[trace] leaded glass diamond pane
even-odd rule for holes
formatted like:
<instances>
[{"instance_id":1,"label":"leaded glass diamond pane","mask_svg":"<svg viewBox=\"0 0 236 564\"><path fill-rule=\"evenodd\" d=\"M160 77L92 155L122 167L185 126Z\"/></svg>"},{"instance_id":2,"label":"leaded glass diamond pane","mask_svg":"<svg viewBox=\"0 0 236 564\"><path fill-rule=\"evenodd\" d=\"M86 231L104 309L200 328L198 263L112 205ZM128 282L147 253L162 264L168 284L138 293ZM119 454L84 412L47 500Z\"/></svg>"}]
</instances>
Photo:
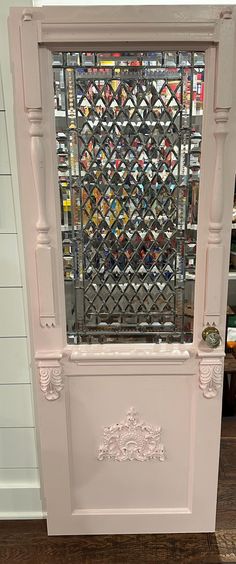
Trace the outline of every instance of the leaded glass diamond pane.
<instances>
[{"instance_id":1,"label":"leaded glass diamond pane","mask_svg":"<svg viewBox=\"0 0 236 564\"><path fill-rule=\"evenodd\" d=\"M194 281L195 273L197 222L204 85L204 52L120 52L108 53L86 52L54 53L53 62L58 169L58 177L61 205L61 222L66 304L68 342L184 342L192 342Z\"/></svg>"}]
</instances>

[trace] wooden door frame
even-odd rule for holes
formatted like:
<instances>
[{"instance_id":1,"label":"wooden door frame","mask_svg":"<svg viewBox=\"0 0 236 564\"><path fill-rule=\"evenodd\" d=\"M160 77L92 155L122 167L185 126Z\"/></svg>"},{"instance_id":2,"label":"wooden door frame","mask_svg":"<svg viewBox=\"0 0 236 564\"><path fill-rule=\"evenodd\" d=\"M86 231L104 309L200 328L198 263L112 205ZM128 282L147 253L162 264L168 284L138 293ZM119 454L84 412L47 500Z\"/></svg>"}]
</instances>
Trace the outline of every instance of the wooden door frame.
<instances>
[{"instance_id":1,"label":"wooden door frame","mask_svg":"<svg viewBox=\"0 0 236 564\"><path fill-rule=\"evenodd\" d=\"M224 190L227 182L233 201L234 171L231 154L229 171L225 170L225 148L230 141L230 111L232 106L233 52L235 41L234 29L235 9L218 6L102 6L98 7L71 7L11 8L9 22L11 54L15 95L15 117L22 214L28 286L28 295L31 341L39 424L42 430L42 436L48 437L48 457L54 465L55 430L49 430L51 413L45 418L45 397L53 406L53 412L57 426L58 444L67 444L66 410L61 401L67 392L66 380L63 376L63 365L67 362L67 373L75 374L85 366L88 371L97 366L99 373L117 365L148 365L150 372L157 365L180 365L184 373L186 360L193 364L192 372L198 365L200 393L206 398L215 398L222 388L223 371L225 318L222 313L226 307L226 291L230 230L230 201L224 207ZM167 49L177 48L206 50L208 71L206 101L209 116L204 120L201 194L199 214L203 217L198 240L195 299L194 343L188 345L66 345L66 332L60 222L60 214L55 149L52 143L55 127L52 109L53 85L45 77L51 67L51 50L106 49L115 41L117 49L128 44L137 49L144 45L152 50L161 47ZM206 348L201 338L202 329L208 322L216 324L222 336L222 345L214 353ZM70 496L68 478L70 473L68 458L59 476L66 486L59 503L66 503ZM44 473L51 490L48 496L55 500L57 496L52 477L44 464ZM204 206L209 207L209 217L204 218ZM46 88L42 88L42 80L47 82ZM42 441L41 447L44 460L44 445Z\"/></svg>"}]
</instances>

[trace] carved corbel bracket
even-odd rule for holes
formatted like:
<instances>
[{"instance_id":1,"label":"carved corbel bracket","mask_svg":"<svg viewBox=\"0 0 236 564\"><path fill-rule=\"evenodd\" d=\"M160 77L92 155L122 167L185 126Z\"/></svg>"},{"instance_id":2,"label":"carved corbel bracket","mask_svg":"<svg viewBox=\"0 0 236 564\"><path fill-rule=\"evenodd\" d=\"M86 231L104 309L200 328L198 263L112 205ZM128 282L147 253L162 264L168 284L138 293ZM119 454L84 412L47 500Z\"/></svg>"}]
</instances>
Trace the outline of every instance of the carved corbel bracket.
<instances>
[{"instance_id":1,"label":"carved corbel bracket","mask_svg":"<svg viewBox=\"0 0 236 564\"><path fill-rule=\"evenodd\" d=\"M223 358L215 358L203 357L200 361L199 369L200 373L199 384L205 398L210 399L216 397L220 390L222 386L223 378Z\"/></svg>"},{"instance_id":2,"label":"carved corbel bracket","mask_svg":"<svg viewBox=\"0 0 236 564\"><path fill-rule=\"evenodd\" d=\"M45 353L45 356L39 355L36 356L36 360L38 360L39 381L41 390L47 400L52 401L56 400L60 398L60 393L64 387L63 382L63 378L62 376L63 370L60 360L61 362L62 354L54 355L56 354Z\"/></svg>"}]
</instances>

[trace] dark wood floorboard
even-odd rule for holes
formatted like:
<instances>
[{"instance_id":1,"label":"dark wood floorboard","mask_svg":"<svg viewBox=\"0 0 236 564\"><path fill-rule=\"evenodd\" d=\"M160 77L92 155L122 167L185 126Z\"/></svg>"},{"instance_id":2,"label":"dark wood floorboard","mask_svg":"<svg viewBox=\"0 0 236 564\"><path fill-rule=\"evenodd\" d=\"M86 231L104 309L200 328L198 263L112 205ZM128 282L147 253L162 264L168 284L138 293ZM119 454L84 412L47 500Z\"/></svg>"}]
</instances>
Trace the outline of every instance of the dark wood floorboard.
<instances>
[{"instance_id":1,"label":"dark wood floorboard","mask_svg":"<svg viewBox=\"0 0 236 564\"><path fill-rule=\"evenodd\" d=\"M124 535L82 536L67 536L47 537L46 521L42 520L26 521L0 521L0 564L135 564L173 564L177 562L184 564L197 564L229 562L236 564L236 417L223 421L222 433L218 497L217 516L217 529L215 534Z\"/></svg>"},{"instance_id":2,"label":"dark wood floorboard","mask_svg":"<svg viewBox=\"0 0 236 564\"><path fill-rule=\"evenodd\" d=\"M224 417L222 421L222 437L225 438L234 438L236 441L236 416L231 416L233 417Z\"/></svg>"}]
</instances>

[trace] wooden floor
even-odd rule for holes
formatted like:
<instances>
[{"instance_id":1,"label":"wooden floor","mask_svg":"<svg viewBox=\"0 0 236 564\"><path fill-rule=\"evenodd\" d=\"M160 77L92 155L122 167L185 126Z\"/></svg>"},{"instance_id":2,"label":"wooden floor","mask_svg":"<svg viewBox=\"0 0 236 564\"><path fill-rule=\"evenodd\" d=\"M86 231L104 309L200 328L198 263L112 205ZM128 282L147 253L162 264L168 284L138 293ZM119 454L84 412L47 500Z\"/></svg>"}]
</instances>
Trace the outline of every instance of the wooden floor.
<instances>
[{"instance_id":1,"label":"wooden floor","mask_svg":"<svg viewBox=\"0 0 236 564\"><path fill-rule=\"evenodd\" d=\"M217 519L217 532L212 534L137 535L78 537L47 537L45 521L8 521L0 522L0 564L122 564L133 563L137 564L166 563L171 564L175 562L200 564L207 563L232 562L236 563L236 417L223 420L222 433Z\"/></svg>"}]
</instances>

